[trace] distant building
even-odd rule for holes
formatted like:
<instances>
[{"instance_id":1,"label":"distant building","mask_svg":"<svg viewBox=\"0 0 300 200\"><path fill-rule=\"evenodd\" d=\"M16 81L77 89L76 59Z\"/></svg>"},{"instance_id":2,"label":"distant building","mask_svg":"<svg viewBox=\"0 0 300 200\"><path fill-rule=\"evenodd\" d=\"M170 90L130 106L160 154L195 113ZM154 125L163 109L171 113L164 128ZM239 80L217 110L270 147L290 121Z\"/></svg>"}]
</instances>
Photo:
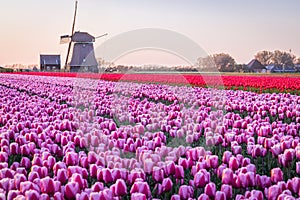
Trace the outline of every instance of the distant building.
<instances>
[{"instance_id":1,"label":"distant building","mask_svg":"<svg viewBox=\"0 0 300 200\"><path fill-rule=\"evenodd\" d=\"M43 71L60 71L61 69L61 62L60 55L40 55L40 70Z\"/></svg>"},{"instance_id":2,"label":"distant building","mask_svg":"<svg viewBox=\"0 0 300 200\"><path fill-rule=\"evenodd\" d=\"M277 64L274 64L266 66L267 70L272 73L293 73L297 72L297 67L295 66L296 67L292 66L289 66Z\"/></svg>"},{"instance_id":3,"label":"distant building","mask_svg":"<svg viewBox=\"0 0 300 200\"><path fill-rule=\"evenodd\" d=\"M246 67L246 70L244 71L249 72L254 72L259 73L266 72L266 67L260 63L257 59L254 59L250 61Z\"/></svg>"}]
</instances>

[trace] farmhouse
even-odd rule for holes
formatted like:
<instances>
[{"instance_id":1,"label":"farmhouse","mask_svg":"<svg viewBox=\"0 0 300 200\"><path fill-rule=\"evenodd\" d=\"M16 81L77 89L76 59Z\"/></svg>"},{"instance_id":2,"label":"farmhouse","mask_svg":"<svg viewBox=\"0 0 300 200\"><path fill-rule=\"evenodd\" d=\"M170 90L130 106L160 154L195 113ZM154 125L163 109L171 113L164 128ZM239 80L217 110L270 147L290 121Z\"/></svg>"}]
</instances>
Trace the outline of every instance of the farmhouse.
<instances>
[{"instance_id":1,"label":"farmhouse","mask_svg":"<svg viewBox=\"0 0 300 200\"><path fill-rule=\"evenodd\" d=\"M246 67L246 70L249 72L257 72L255 73L259 72L262 73L260 72L265 72L266 70L265 66L260 63L257 59L254 59L250 61Z\"/></svg>"},{"instance_id":2,"label":"farmhouse","mask_svg":"<svg viewBox=\"0 0 300 200\"><path fill-rule=\"evenodd\" d=\"M60 55L40 55L40 70L43 71L60 71L61 67L61 64Z\"/></svg>"}]
</instances>

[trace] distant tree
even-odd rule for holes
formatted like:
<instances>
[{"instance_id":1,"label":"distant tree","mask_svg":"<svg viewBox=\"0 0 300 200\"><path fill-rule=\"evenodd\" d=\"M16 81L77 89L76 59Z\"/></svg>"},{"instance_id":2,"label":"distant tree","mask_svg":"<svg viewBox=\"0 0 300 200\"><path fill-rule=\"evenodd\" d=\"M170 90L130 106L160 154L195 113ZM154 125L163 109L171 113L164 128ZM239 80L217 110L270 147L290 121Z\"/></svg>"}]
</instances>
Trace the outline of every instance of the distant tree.
<instances>
[{"instance_id":1,"label":"distant tree","mask_svg":"<svg viewBox=\"0 0 300 200\"><path fill-rule=\"evenodd\" d=\"M296 56L288 52L285 52L277 50L276 51L275 50L271 59L271 63L274 64L278 64L283 65L292 66L294 65L294 61L296 57Z\"/></svg>"},{"instance_id":2,"label":"distant tree","mask_svg":"<svg viewBox=\"0 0 300 200\"><path fill-rule=\"evenodd\" d=\"M296 60L295 58L294 64L299 65L300 65L300 58L299 56Z\"/></svg>"},{"instance_id":3,"label":"distant tree","mask_svg":"<svg viewBox=\"0 0 300 200\"><path fill-rule=\"evenodd\" d=\"M258 52L255 56L255 60L256 58L261 64L266 66L267 65L271 64L271 60L273 56L273 52L269 51L264 51L266 50Z\"/></svg>"},{"instance_id":4,"label":"distant tree","mask_svg":"<svg viewBox=\"0 0 300 200\"><path fill-rule=\"evenodd\" d=\"M220 54L214 54L212 57L213 60L215 64L219 71L234 71L234 67L236 62L235 61L233 57L232 57L228 54L222 53L218 53Z\"/></svg>"},{"instance_id":5,"label":"distant tree","mask_svg":"<svg viewBox=\"0 0 300 200\"><path fill-rule=\"evenodd\" d=\"M197 64L200 69L210 68L214 68L215 67L212 56L207 56L205 57L201 57L196 60L198 61Z\"/></svg>"}]
</instances>

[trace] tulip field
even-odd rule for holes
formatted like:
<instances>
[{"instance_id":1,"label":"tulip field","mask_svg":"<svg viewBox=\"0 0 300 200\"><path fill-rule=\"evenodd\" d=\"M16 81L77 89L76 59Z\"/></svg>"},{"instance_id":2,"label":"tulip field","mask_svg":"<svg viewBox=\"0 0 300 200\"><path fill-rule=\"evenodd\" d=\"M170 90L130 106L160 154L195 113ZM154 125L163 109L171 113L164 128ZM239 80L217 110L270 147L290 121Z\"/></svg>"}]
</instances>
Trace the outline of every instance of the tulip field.
<instances>
[{"instance_id":1,"label":"tulip field","mask_svg":"<svg viewBox=\"0 0 300 200\"><path fill-rule=\"evenodd\" d=\"M86 75L79 76L71 73L0 74L0 200L4 199L35 200L39 199L52 200L123 200L127 199L138 200L158 199L187 200L240 200L244 199L259 200L287 200L300 199L300 95L300 77L263 76L250 76L204 77L193 75L153 75L137 74L124 76L120 74Z\"/></svg>"}]
</instances>

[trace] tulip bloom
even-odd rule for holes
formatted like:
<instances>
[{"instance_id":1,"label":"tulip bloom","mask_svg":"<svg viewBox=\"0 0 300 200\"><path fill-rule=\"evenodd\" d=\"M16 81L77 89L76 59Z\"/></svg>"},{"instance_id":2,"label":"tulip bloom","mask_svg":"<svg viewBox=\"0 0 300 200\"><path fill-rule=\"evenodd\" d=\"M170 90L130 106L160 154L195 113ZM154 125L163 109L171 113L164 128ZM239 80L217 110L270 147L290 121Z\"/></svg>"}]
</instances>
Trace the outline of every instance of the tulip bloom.
<instances>
[{"instance_id":1,"label":"tulip bloom","mask_svg":"<svg viewBox=\"0 0 300 200\"><path fill-rule=\"evenodd\" d=\"M232 185L233 183L233 171L231 169L227 168L223 170L222 175L222 182L223 184L227 184Z\"/></svg>"},{"instance_id":2,"label":"tulip bloom","mask_svg":"<svg viewBox=\"0 0 300 200\"><path fill-rule=\"evenodd\" d=\"M168 192L172 190L173 184L173 183L170 178L165 178L164 180L163 178L162 187L163 192Z\"/></svg>"},{"instance_id":3,"label":"tulip bloom","mask_svg":"<svg viewBox=\"0 0 300 200\"><path fill-rule=\"evenodd\" d=\"M280 181L283 181L283 173L280 168L273 168L271 171L271 181L274 183L276 183Z\"/></svg>"},{"instance_id":4,"label":"tulip bloom","mask_svg":"<svg viewBox=\"0 0 300 200\"><path fill-rule=\"evenodd\" d=\"M186 200L193 197L194 193L194 191L193 187L185 185L181 185L179 189L179 193L180 199Z\"/></svg>"},{"instance_id":5,"label":"tulip bloom","mask_svg":"<svg viewBox=\"0 0 300 200\"><path fill-rule=\"evenodd\" d=\"M118 179L115 184L115 195L118 196L123 196L127 194L127 187L125 181L122 179Z\"/></svg>"},{"instance_id":6,"label":"tulip bloom","mask_svg":"<svg viewBox=\"0 0 300 200\"><path fill-rule=\"evenodd\" d=\"M154 167L152 172L152 176L153 180L157 182L161 182L162 181L164 177L164 173L162 169L158 167Z\"/></svg>"}]
</instances>

